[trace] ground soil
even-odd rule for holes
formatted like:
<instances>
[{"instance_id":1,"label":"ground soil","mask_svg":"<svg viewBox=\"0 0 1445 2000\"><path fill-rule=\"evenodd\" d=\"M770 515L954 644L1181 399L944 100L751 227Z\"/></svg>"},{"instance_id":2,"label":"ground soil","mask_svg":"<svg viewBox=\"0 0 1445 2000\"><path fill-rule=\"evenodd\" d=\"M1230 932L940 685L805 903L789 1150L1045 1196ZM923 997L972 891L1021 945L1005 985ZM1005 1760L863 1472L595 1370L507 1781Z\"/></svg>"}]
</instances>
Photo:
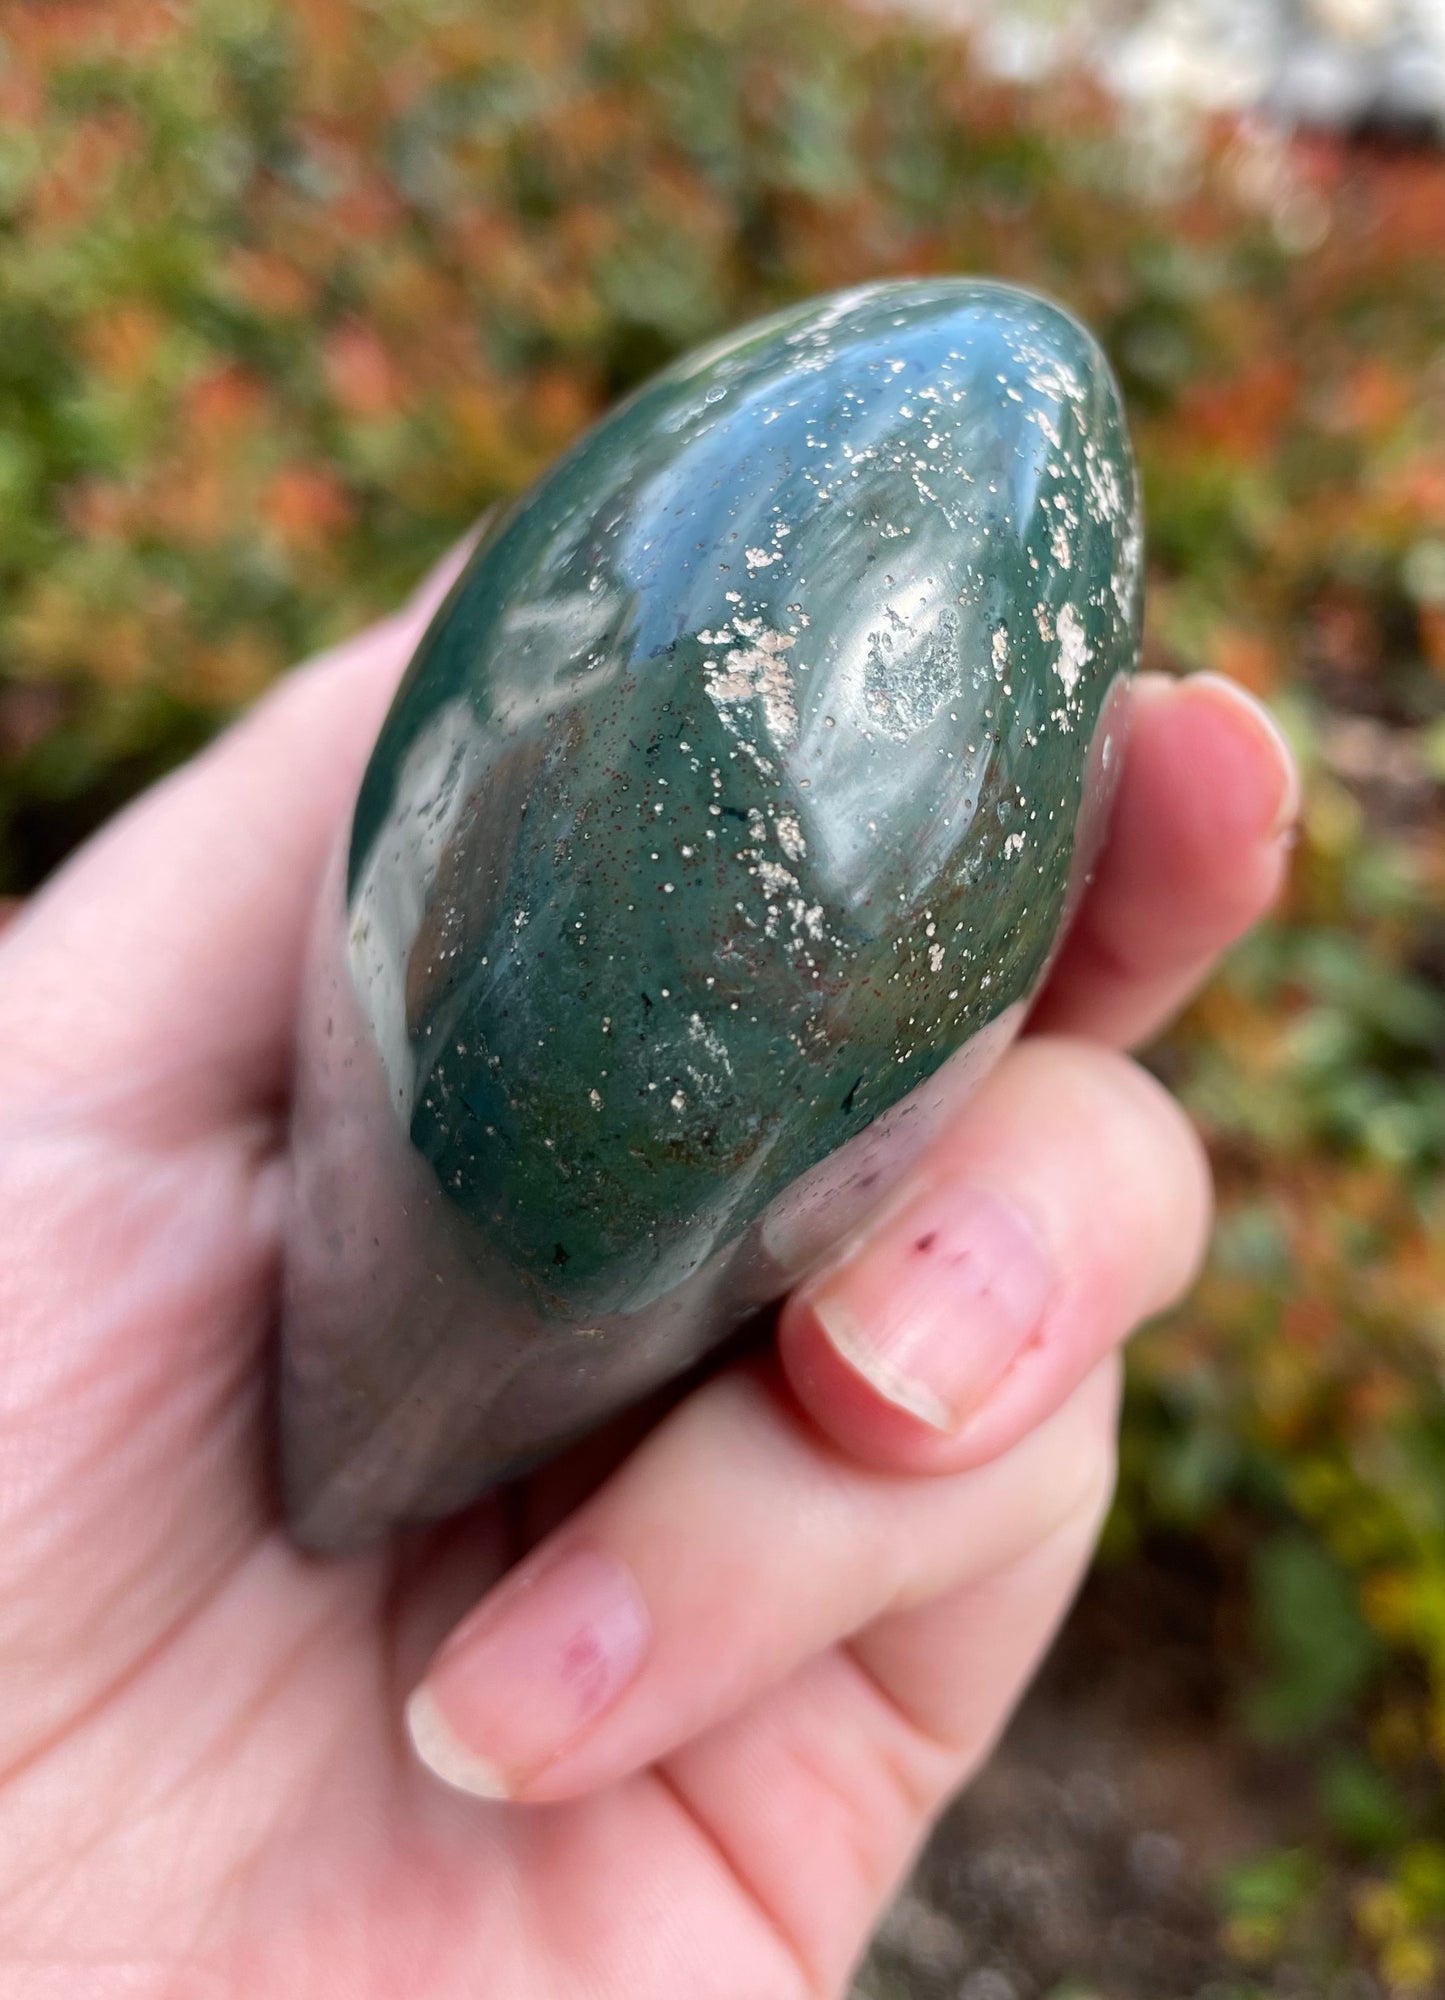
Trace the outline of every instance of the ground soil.
<instances>
[{"instance_id":1,"label":"ground soil","mask_svg":"<svg viewBox=\"0 0 1445 2000\"><path fill-rule=\"evenodd\" d=\"M1304 1837L1314 1812L1309 1760L1277 1758L1250 1744L1230 1715L1216 1665L1221 1588L1182 1547L1096 1576L998 1754L942 1825L882 1930L854 2000L1246 2000L1380 2000L1378 1985L1359 1968L1245 1968L1224 1948L1216 1886L1233 1865Z\"/></svg>"}]
</instances>

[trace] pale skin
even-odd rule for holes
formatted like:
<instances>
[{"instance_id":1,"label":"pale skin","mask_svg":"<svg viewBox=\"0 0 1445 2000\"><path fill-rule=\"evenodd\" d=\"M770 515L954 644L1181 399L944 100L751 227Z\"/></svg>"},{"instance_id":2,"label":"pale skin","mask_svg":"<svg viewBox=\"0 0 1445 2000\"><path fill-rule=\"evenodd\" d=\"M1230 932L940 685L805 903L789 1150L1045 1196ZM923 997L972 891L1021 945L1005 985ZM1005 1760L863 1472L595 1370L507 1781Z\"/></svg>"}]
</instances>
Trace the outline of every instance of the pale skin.
<instances>
[{"instance_id":1,"label":"pale skin","mask_svg":"<svg viewBox=\"0 0 1445 2000\"><path fill-rule=\"evenodd\" d=\"M715 1378L635 1437L582 1457L521 1497L342 1563L304 1558L286 1540L272 1489L268 1368L287 1181L285 1114L299 955L319 876L390 691L440 582L405 613L298 675L204 756L122 816L37 895L0 943L0 1942L6 2000L472 2000L789 2000L836 1994L935 1813L987 1753L1076 1589L1110 1493L1119 1344L1190 1282L1208 1229L1208 1173L1187 1122L1122 1049L1153 1033L1278 890L1297 796L1288 757L1263 712L1221 682L1141 683L1131 755L1107 854L1029 1033L957 1119L919 1175L919 1200L1003 1201L1027 1220L1049 1270L1027 1346L953 1424L890 1396L829 1339L816 1285L784 1308L775 1351ZM491 1587L526 1545L524 1576L578 1576L578 1630L606 1661L607 1607L585 1626L597 1577L629 1579L633 1678L566 1678L534 1633L537 1699L497 1692ZM863 1316L894 1291L907 1215L855 1249L833 1286ZM406 1700L437 1659L412 1725L449 1787L419 1761L405 1727ZM511 1794L509 1802L463 1795L458 1780Z\"/></svg>"}]
</instances>

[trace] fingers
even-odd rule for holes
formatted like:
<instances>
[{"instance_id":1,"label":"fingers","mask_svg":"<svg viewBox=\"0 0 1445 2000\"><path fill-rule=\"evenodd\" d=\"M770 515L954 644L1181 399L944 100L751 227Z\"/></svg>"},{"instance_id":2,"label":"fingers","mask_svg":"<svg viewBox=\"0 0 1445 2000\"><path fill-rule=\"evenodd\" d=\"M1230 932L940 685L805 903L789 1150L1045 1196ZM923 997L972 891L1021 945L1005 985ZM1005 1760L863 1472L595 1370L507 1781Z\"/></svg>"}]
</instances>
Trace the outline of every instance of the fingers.
<instances>
[{"instance_id":1,"label":"fingers","mask_svg":"<svg viewBox=\"0 0 1445 2000\"><path fill-rule=\"evenodd\" d=\"M765 1370L719 1377L678 1410L579 1514L521 1565L443 1647L408 1712L414 1740L425 1762L454 1785L493 1798L557 1799L589 1791L653 1763L726 1718L848 1635L1005 1571L1081 1516L1096 1521L1107 1474L1113 1402L1110 1382L1098 1375L1014 1450L986 1466L930 1481L848 1465L798 1414ZM997 1690L1000 1713L1013 1690Z\"/></svg>"},{"instance_id":2,"label":"fingers","mask_svg":"<svg viewBox=\"0 0 1445 2000\"><path fill-rule=\"evenodd\" d=\"M781 1363L794 1393L815 1424L851 1457L877 1467L937 1474L979 1463L1008 1449L1052 1412L1105 1354L1141 1321L1173 1302L1190 1283L1204 1248L1211 1208L1208 1168L1199 1142L1179 1108L1151 1078L1126 1058L1085 1043L1031 1036L1011 1050L903 1191L871 1228L788 1302L778 1324Z\"/></svg>"},{"instance_id":3,"label":"fingers","mask_svg":"<svg viewBox=\"0 0 1445 2000\"><path fill-rule=\"evenodd\" d=\"M401 672L466 552L454 551L402 612L297 671L205 753L146 795L86 846L26 907L0 941L0 1084L12 1106L99 1080L142 1089L157 1075L169 1076L189 1115L198 1119L283 1090L290 1061L290 1032L302 949L326 855L344 820L370 747Z\"/></svg>"},{"instance_id":4,"label":"fingers","mask_svg":"<svg viewBox=\"0 0 1445 2000\"><path fill-rule=\"evenodd\" d=\"M1270 905L1282 887L1299 800L1299 778L1289 750L1268 712L1241 688L1217 675L1201 674L1178 682L1160 675L1142 675L1133 692L1129 746L1107 844L1088 894L1033 1019L1037 1027L1133 1046L1156 1032L1202 982L1212 964Z\"/></svg>"},{"instance_id":5,"label":"fingers","mask_svg":"<svg viewBox=\"0 0 1445 2000\"><path fill-rule=\"evenodd\" d=\"M451 1781L496 1797L559 1798L613 1780L668 1753L848 1635L1006 1570L1088 1507L1099 1465L1098 1364L1136 1322L1179 1294L1200 1257L1209 1213L1208 1177L1196 1139L1162 1090L1122 1056L1084 1044L1038 1037L1013 1050L880 1224L787 1306L781 1326L781 1375L735 1371L691 1398L445 1644L411 1715L418 1748Z\"/></svg>"},{"instance_id":6,"label":"fingers","mask_svg":"<svg viewBox=\"0 0 1445 2000\"><path fill-rule=\"evenodd\" d=\"M727 1724L684 1746L661 1767L665 1781L764 1912L773 1935L786 1942L808 1994L838 1993L940 1807L979 1767L1006 1723L1074 1596L1088 1563L1111 1488L1112 1426L1102 1421L1091 1448L1096 1489L1053 1534L1001 1569L923 1605L882 1619L849 1642L821 1655ZM1108 1362L1096 1386L1101 1417L1110 1411L1116 1363Z\"/></svg>"}]
</instances>

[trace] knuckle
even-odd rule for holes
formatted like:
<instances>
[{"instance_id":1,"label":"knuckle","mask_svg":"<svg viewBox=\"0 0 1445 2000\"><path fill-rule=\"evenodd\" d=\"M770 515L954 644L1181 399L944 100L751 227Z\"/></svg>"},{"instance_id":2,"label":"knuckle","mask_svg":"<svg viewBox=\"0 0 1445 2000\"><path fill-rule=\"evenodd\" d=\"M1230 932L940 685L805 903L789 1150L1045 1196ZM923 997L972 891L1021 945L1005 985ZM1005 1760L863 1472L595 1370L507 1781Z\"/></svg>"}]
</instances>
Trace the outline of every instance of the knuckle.
<instances>
[{"instance_id":1,"label":"knuckle","mask_svg":"<svg viewBox=\"0 0 1445 2000\"><path fill-rule=\"evenodd\" d=\"M1112 1504L1118 1468L1118 1418L1122 1379L1122 1363L1117 1353L1111 1353L1094 1368L1074 1396L1069 1411L1072 1435L1067 1450L1059 1454L1063 1472L1049 1528L1049 1538L1061 1534L1074 1534L1091 1544Z\"/></svg>"}]
</instances>

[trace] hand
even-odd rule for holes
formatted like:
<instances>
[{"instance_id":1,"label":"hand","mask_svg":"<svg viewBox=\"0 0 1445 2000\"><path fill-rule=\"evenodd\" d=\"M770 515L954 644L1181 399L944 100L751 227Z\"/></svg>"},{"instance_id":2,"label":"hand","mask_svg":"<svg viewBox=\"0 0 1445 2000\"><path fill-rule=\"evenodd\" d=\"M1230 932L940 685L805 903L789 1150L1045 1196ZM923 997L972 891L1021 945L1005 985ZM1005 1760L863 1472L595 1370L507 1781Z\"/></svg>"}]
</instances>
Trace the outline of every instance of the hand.
<instances>
[{"instance_id":1,"label":"hand","mask_svg":"<svg viewBox=\"0 0 1445 2000\"><path fill-rule=\"evenodd\" d=\"M909 1199L783 1311L777 1354L719 1375L668 1413L613 1470L587 1450L525 1491L367 1557L326 1566L293 1551L273 1511L266 1380L286 1179L284 1123L297 969L320 870L397 674L430 607L425 602L294 677L226 738L116 821L38 896L0 940L0 1687L0 1985L9 2000L462 2000L786 2000L835 1992L935 1811L991 1744L1074 1590L1110 1492L1118 1342L1189 1282L1207 1228L1207 1179L1196 1140L1162 1091L1114 1048L1151 1032L1276 892L1295 791L1288 760L1261 711L1222 682L1144 680L1112 841L1035 1023L931 1156ZM486 1803L441 1786L410 1751L402 1711L436 1655L410 1716L418 1748L454 1783L551 1805Z\"/></svg>"}]
</instances>

